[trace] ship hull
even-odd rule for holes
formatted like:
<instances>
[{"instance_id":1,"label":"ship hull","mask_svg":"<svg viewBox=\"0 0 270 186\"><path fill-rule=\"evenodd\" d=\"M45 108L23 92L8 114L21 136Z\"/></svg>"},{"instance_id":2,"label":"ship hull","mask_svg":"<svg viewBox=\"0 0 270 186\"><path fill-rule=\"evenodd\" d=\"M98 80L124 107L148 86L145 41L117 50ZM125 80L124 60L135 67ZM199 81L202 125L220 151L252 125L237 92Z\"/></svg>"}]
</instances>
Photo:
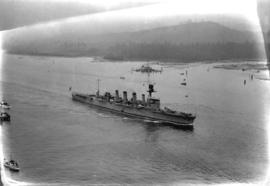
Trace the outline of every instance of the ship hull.
<instances>
[{"instance_id":1,"label":"ship hull","mask_svg":"<svg viewBox=\"0 0 270 186\"><path fill-rule=\"evenodd\" d=\"M119 105L105 101L91 100L89 96L84 94L77 93L73 93L71 98L75 101L77 101L102 110L107 111L125 116L144 120L149 120L149 123L157 124L158 123L165 125L172 126L178 128L190 130L193 130L193 123L194 119L187 119L179 117L166 115L159 112L154 112L150 110L146 109L141 109L135 108L131 106L127 106Z\"/></svg>"}]
</instances>

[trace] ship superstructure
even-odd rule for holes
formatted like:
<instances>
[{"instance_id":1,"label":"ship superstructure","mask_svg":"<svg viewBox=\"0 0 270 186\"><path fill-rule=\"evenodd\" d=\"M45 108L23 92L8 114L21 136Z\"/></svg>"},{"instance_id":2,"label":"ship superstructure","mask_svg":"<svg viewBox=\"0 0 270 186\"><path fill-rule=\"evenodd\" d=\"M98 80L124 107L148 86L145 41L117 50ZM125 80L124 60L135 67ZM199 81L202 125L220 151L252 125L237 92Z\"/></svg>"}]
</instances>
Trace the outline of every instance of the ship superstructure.
<instances>
[{"instance_id":1,"label":"ship superstructure","mask_svg":"<svg viewBox=\"0 0 270 186\"><path fill-rule=\"evenodd\" d=\"M148 94L147 99L145 94L141 94L141 100L137 99L137 94L133 91L131 99L128 99L127 91L123 91L123 96L121 97L118 90L115 90L114 96L109 92L105 92L104 95L100 95L99 89L95 94L86 94L74 92L72 94L72 99L83 103L116 113L127 116L142 119L146 119L152 121L158 121L154 123L168 124L185 129L193 129L193 122L196 117L195 115L188 113L180 112L167 108L160 108L160 99L152 97L152 93L155 92L153 84L149 84Z\"/></svg>"}]
</instances>

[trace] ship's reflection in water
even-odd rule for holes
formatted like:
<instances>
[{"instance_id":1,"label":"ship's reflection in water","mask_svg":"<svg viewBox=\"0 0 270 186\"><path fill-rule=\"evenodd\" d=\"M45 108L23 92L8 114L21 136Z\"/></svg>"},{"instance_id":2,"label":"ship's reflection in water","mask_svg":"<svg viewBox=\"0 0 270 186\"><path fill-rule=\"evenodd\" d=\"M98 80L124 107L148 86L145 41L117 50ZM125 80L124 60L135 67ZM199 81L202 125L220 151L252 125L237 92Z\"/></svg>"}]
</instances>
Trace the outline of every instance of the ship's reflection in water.
<instances>
[{"instance_id":1,"label":"ship's reflection in water","mask_svg":"<svg viewBox=\"0 0 270 186\"><path fill-rule=\"evenodd\" d=\"M147 87L142 85L148 78L138 73L131 73L131 70L141 66L144 62L89 62L90 58L67 58L22 56L5 54L3 69L3 95L11 105L11 125L4 125L3 132L5 139L5 156L11 155L20 163L21 173L11 176L15 179L33 183L60 183L68 185L105 184L115 183L124 184L154 184L189 183L200 184L261 181L264 177L268 159L267 154L266 107L270 105L269 81L258 80L257 77L265 75L261 72L217 69L211 68L216 64L171 65L156 65L159 69L163 66L163 73L153 73L150 78L155 84L156 89L155 96L160 98L162 106L167 106L180 111L196 113L197 117L194 123L194 131L186 131L177 129L154 122L136 120L94 109L71 100L69 86L75 91L94 93L97 88L96 80L101 79L100 92L105 92L123 91L127 90L129 97L134 90L139 94L145 93ZM188 73L188 86L181 86L182 74L186 69ZM255 74L253 80L248 79L251 73ZM242 84L245 79L247 84Z\"/></svg>"}]
</instances>

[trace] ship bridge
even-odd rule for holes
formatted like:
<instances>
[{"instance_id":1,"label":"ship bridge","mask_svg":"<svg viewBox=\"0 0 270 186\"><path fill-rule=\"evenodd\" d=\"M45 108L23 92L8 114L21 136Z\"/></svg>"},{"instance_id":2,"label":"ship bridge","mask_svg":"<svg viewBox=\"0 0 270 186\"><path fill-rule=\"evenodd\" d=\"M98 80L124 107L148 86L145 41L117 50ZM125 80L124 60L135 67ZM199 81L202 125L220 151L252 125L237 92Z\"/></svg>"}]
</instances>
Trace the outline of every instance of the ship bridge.
<instances>
[{"instance_id":1,"label":"ship bridge","mask_svg":"<svg viewBox=\"0 0 270 186\"><path fill-rule=\"evenodd\" d=\"M157 110L161 109L160 108L160 99L150 97L150 98L147 99L147 105L151 108Z\"/></svg>"}]
</instances>

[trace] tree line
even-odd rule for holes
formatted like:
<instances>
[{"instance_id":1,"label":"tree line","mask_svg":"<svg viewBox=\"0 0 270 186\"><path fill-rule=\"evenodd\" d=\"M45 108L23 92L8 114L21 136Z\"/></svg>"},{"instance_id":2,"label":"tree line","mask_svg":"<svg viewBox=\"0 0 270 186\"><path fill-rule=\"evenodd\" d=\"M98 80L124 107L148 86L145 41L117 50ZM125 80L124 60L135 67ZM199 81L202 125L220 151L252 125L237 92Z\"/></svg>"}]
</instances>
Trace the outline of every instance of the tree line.
<instances>
[{"instance_id":1,"label":"tree line","mask_svg":"<svg viewBox=\"0 0 270 186\"><path fill-rule=\"evenodd\" d=\"M229 42L227 43L208 43L182 44L160 43L136 43L118 44L109 48L104 54L104 58L111 60L149 60L172 61L182 61L186 62L195 61L218 60L222 60L237 59L241 60L245 59L250 60L256 59L260 59L262 54L258 46L258 44L250 42L240 43Z\"/></svg>"}]
</instances>

